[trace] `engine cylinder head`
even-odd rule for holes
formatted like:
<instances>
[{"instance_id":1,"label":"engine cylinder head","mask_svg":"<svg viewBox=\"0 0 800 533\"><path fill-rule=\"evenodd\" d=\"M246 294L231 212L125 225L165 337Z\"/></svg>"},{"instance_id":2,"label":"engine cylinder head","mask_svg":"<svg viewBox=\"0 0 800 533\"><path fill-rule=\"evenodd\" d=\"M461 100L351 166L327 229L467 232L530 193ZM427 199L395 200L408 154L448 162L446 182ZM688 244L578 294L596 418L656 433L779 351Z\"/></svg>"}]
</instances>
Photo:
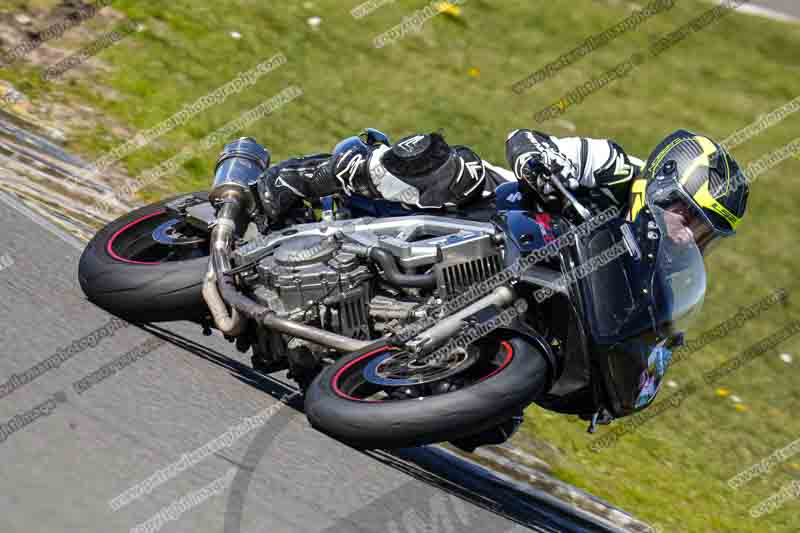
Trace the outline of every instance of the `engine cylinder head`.
<instances>
[{"instance_id":1,"label":"engine cylinder head","mask_svg":"<svg viewBox=\"0 0 800 533\"><path fill-rule=\"evenodd\" d=\"M275 261L280 265L290 267L295 267L315 264L327 261L332 258L338 247L336 243L330 239L313 236L301 236L287 242L280 246L275 253Z\"/></svg>"}]
</instances>

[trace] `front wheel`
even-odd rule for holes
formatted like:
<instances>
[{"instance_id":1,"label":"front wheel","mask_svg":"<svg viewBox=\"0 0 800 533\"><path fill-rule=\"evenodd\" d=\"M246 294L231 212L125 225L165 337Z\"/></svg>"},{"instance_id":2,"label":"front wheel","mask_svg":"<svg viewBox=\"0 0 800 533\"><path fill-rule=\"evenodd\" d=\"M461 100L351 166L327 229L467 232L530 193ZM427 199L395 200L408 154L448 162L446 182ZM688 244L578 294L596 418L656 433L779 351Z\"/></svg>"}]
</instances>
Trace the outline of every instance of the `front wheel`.
<instances>
[{"instance_id":1,"label":"front wheel","mask_svg":"<svg viewBox=\"0 0 800 533\"><path fill-rule=\"evenodd\" d=\"M449 361L419 361L409 354L389 345L379 345L345 357L323 370L311 384L306 394L305 411L312 426L333 437L360 448L401 448L454 440L485 430L501 422L531 403L541 394L548 381L548 364L542 353L524 338L511 336L486 338L473 345L465 352L453 354Z\"/></svg>"}]
</instances>

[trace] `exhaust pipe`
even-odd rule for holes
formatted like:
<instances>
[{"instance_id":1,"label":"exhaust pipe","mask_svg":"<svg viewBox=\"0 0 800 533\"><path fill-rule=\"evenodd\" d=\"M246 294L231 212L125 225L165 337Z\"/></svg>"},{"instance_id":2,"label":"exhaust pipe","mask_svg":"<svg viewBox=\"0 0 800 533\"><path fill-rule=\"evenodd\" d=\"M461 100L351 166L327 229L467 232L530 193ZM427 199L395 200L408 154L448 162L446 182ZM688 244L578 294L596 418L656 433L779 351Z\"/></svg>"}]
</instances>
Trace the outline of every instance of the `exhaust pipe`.
<instances>
[{"instance_id":1,"label":"exhaust pipe","mask_svg":"<svg viewBox=\"0 0 800 533\"><path fill-rule=\"evenodd\" d=\"M236 336L244 331L245 323L240 313L235 307L229 312L219 290L224 274L231 269L229 254L243 214L250 214L255 208L256 204L252 189L260 174L269 167L270 155L267 149L251 138L241 138L225 146L216 164L214 182L208 198L217 209L216 224L211 234L209 268L205 279L202 293L218 329L225 335Z\"/></svg>"},{"instance_id":2,"label":"exhaust pipe","mask_svg":"<svg viewBox=\"0 0 800 533\"><path fill-rule=\"evenodd\" d=\"M209 198L217 208L217 221L211 235L209 267L203 287L203 294L218 328L226 335L235 336L243 332L246 325L245 318L251 318L267 328L344 352L355 352L370 345L375 341L361 341L278 317L272 311L238 291L228 273L232 267L230 258L234 237L238 232L240 221L255 210L256 204L252 188L260 174L269 166L270 156L267 150L250 138L242 138L226 146L218 161L215 173L215 180ZM228 313L228 305L233 309Z\"/></svg>"},{"instance_id":3,"label":"exhaust pipe","mask_svg":"<svg viewBox=\"0 0 800 533\"><path fill-rule=\"evenodd\" d=\"M242 333L245 327L244 321L236 308L229 312L219 290L220 284L225 272L229 271L231 267L229 255L236 227L235 220L241 205L233 197L224 203L217 216L217 222L211 234L209 266L204 283L202 293L218 329L224 334L230 336L236 336Z\"/></svg>"}]
</instances>

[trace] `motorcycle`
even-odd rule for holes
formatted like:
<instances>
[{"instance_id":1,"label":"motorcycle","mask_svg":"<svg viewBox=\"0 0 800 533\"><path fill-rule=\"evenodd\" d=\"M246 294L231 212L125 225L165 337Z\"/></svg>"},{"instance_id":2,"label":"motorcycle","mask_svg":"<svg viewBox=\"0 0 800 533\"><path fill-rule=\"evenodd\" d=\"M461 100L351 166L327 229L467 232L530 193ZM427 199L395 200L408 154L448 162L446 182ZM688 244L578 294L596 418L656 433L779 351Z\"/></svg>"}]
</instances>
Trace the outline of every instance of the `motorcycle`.
<instances>
[{"instance_id":1,"label":"motorcycle","mask_svg":"<svg viewBox=\"0 0 800 533\"><path fill-rule=\"evenodd\" d=\"M673 348L681 344L684 323L701 308L706 275L697 245L671 242L664 212L648 200L634 223L620 215L594 224L586 209L566 190L560 189L563 209L546 211L513 181L498 186L494 197L462 210L432 213L389 202L355 196L322 198L319 205L296 208L282 221L266 220L260 202L266 192L262 177L270 164L269 151L248 138L226 146L218 162L211 192L186 193L130 212L100 230L80 257L79 276L83 292L98 306L133 323L187 320L199 324L208 335L216 328L243 353L251 351L254 369L266 373L287 371L305 393L305 412L313 427L359 448L396 448L457 440L491 428L533 403L555 412L578 415L596 425L645 409L657 394ZM608 264L592 265L593 258L614 246L624 251Z\"/></svg>"}]
</instances>

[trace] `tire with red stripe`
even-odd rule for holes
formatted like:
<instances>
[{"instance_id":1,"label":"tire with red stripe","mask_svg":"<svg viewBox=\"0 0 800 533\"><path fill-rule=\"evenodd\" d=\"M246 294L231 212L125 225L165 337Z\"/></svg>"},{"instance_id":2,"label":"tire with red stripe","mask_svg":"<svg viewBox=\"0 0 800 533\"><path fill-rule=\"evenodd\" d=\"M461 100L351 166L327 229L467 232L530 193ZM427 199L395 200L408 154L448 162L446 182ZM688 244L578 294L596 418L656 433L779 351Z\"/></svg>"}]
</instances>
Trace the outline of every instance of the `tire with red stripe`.
<instances>
[{"instance_id":1,"label":"tire with red stripe","mask_svg":"<svg viewBox=\"0 0 800 533\"><path fill-rule=\"evenodd\" d=\"M418 398L380 401L355 398L346 391L344 385L352 373L393 348L384 344L377 344L367 349L344 357L321 372L306 391L305 412L312 426L325 433L352 446L368 449L381 448L385 449L410 447L454 440L483 431L505 420L537 399L544 391L549 379L549 366L544 356L534 345L519 336L486 340L494 343L496 367L488 369L485 376L468 385L450 392Z\"/></svg>"},{"instance_id":2,"label":"tire with red stripe","mask_svg":"<svg viewBox=\"0 0 800 533\"><path fill-rule=\"evenodd\" d=\"M185 320L198 320L209 313L201 293L204 276L208 266L208 251L199 246L184 257L174 258L167 248L154 241L153 231L175 219L165 210L165 204L188 195L182 195L140 208L119 218L99 231L84 250L79 265L79 280L82 289L90 301L109 312L128 321L137 323ZM207 201L207 193L194 193L190 196ZM159 245L163 248L153 252Z\"/></svg>"}]
</instances>

